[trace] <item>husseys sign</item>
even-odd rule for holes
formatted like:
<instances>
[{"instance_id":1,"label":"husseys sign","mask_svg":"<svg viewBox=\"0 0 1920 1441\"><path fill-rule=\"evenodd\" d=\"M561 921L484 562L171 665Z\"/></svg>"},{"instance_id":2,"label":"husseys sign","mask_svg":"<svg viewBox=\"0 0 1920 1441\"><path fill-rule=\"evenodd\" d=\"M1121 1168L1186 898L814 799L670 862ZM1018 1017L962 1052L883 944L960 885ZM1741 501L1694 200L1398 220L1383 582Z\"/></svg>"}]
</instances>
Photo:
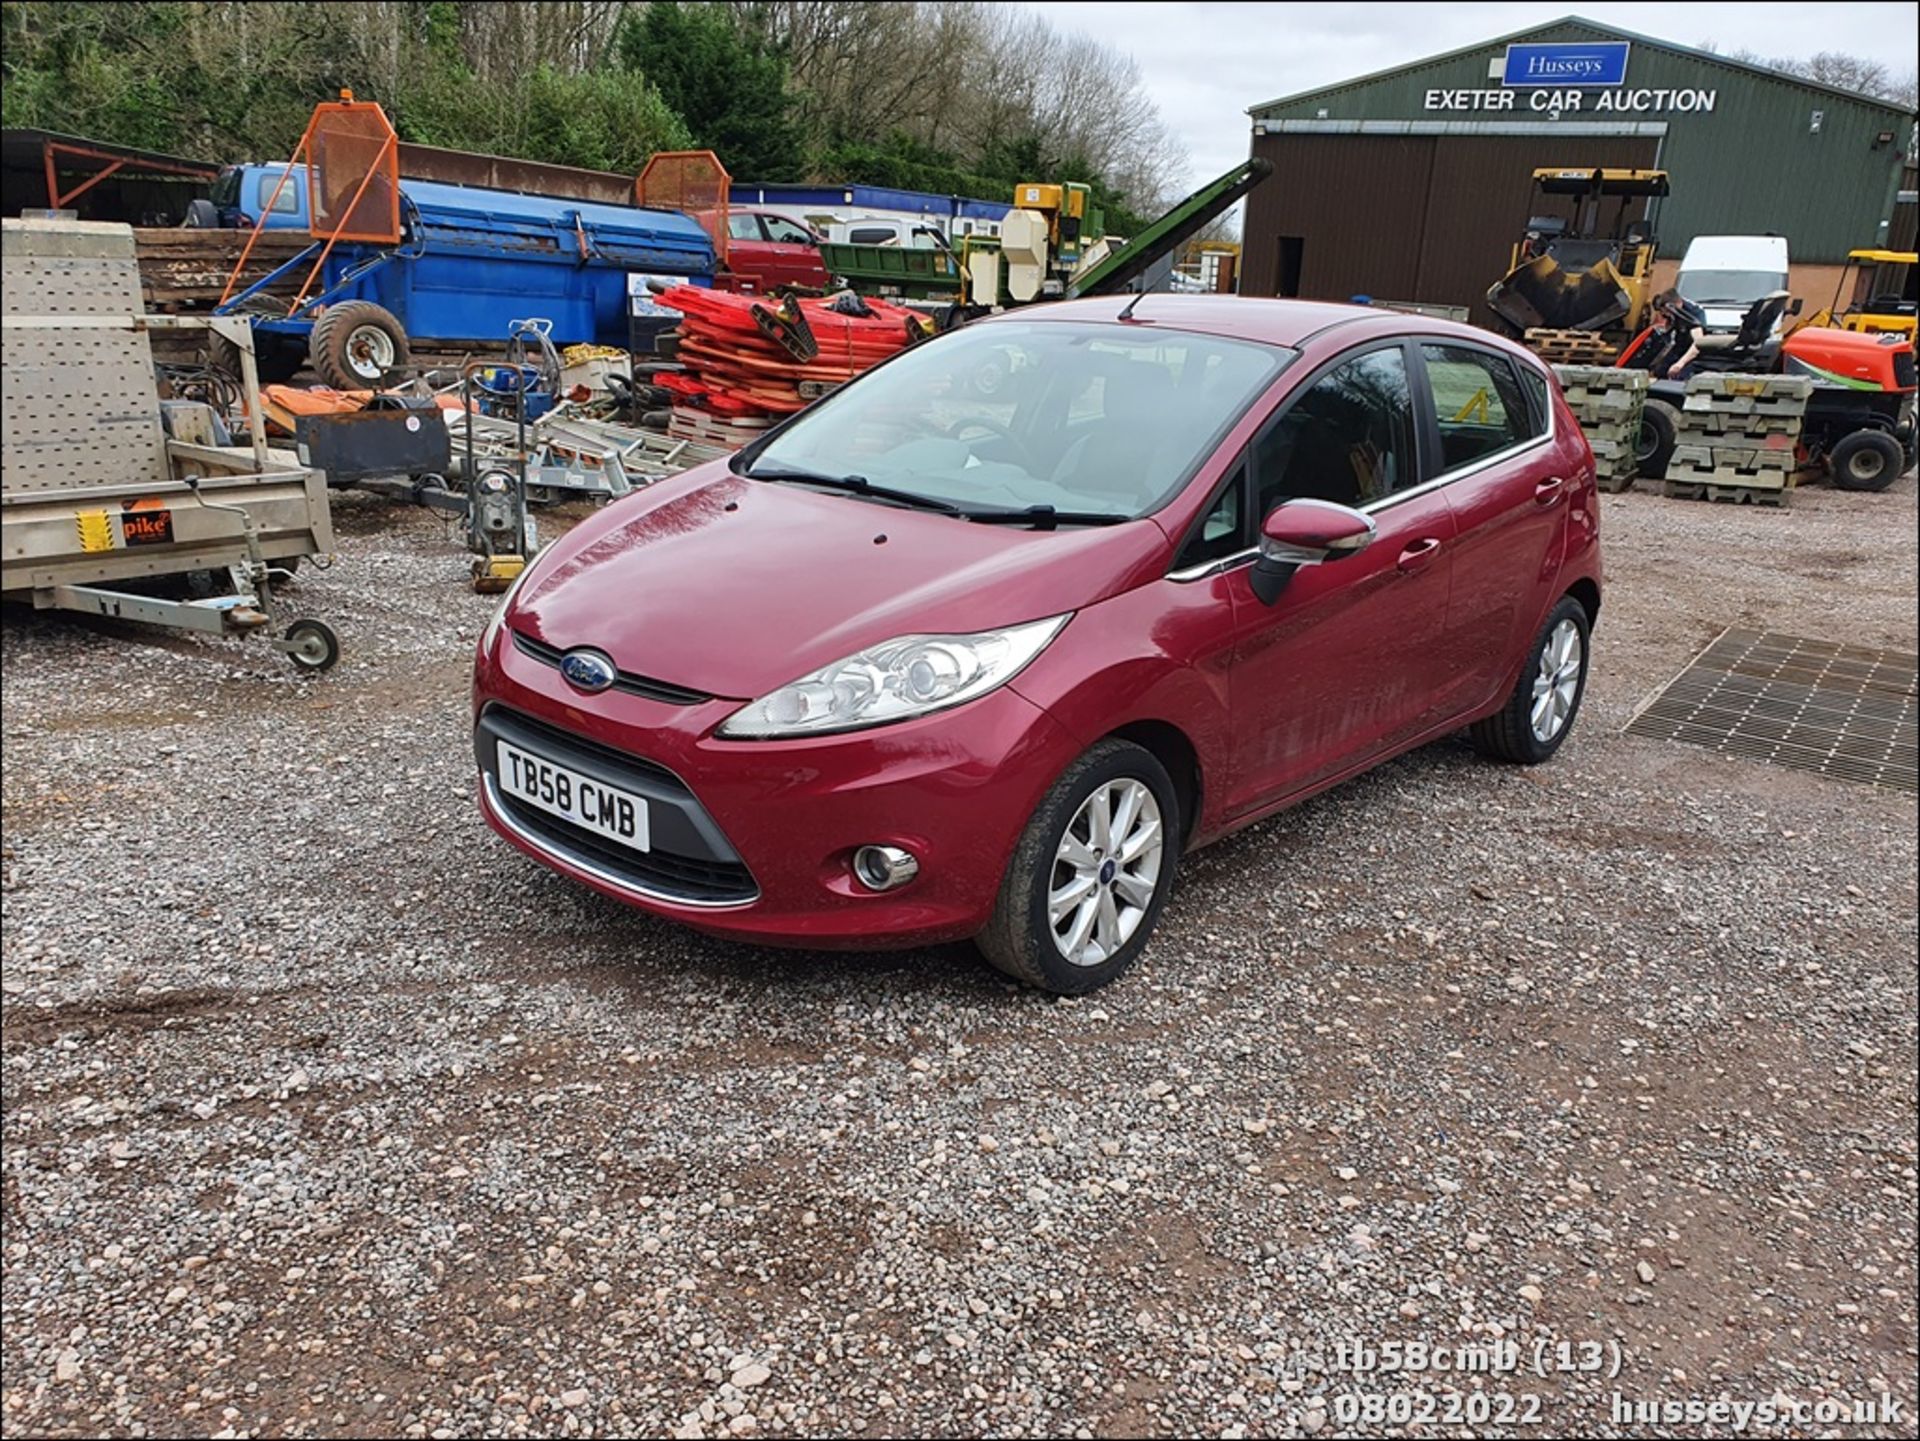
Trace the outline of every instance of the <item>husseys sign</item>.
<instances>
[{"instance_id":1,"label":"husseys sign","mask_svg":"<svg viewBox=\"0 0 1920 1441\"><path fill-rule=\"evenodd\" d=\"M1624 85L1630 45L1627 41L1587 44L1511 44L1507 47L1501 80L1505 86L1614 87Z\"/></svg>"},{"instance_id":2,"label":"husseys sign","mask_svg":"<svg viewBox=\"0 0 1920 1441\"><path fill-rule=\"evenodd\" d=\"M1625 88L1630 42L1603 42L1579 44L1510 44L1498 69L1502 88L1432 89L1425 92L1426 111L1528 112L1557 114L1711 113L1717 105L1717 90L1700 88Z\"/></svg>"}]
</instances>

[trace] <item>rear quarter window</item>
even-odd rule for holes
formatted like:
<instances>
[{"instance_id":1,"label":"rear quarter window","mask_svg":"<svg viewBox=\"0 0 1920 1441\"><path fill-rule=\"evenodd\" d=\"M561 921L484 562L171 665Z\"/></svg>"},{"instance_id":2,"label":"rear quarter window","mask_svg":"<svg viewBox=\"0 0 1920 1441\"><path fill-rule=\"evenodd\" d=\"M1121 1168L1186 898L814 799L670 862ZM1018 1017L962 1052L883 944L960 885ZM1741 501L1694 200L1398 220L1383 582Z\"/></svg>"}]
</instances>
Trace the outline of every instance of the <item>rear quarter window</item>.
<instances>
[{"instance_id":1,"label":"rear quarter window","mask_svg":"<svg viewBox=\"0 0 1920 1441\"><path fill-rule=\"evenodd\" d=\"M1532 366L1519 361L1515 366L1520 375L1523 387L1531 405L1532 435L1544 435L1550 427L1551 407L1552 403L1551 388L1546 378Z\"/></svg>"}]
</instances>

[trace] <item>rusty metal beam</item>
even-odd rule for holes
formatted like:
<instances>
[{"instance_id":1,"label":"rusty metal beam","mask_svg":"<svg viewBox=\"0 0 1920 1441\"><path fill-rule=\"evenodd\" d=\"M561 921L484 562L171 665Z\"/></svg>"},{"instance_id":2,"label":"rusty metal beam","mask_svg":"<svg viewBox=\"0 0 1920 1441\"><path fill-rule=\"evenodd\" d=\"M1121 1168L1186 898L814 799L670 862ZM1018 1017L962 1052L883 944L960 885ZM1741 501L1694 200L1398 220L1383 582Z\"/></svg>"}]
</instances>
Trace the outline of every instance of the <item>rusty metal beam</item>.
<instances>
[{"instance_id":1,"label":"rusty metal beam","mask_svg":"<svg viewBox=\"0 0 1920 1441\"><path fill-rule=\"evenodd\" d=\"M136 172L149 172L205 179L217 178L219 167L212 165L192 165L117 154L107 150L47 140L42 146L49 209L61 209L99 182L129 166ZM55 156L100 162L103 167L74 189L63 194L59 187L59 172L62 167Z\"/></svg>"}]
</instances>

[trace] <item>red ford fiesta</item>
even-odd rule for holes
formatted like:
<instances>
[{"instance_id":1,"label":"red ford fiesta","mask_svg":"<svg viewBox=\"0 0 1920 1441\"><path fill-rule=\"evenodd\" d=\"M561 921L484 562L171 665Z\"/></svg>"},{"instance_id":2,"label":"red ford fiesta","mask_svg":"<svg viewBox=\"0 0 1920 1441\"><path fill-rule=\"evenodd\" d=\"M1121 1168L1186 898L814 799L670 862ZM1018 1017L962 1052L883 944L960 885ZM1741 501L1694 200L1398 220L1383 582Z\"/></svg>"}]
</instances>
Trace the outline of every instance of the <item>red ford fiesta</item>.
<instances>
[{"instance_id":1,"label":"red ford fiesta","mask_svg":"<svg viewBox=\"0 0 1920 1441\"><path fill-rule=\"evenodd\" d=\"M1183 854L1410 748L1466 726L1487 754L1530 764L1552 756L1578 715L1601 582L1593 459L1549 372L1532 355L1478 330L1374 309L1152 294L1124 315L1119 299L1050 304L979 322L915 348L844 387L726 461L699 467L613 504L563 537L526 570L482 637L474 682L474 737L484 815L514 846L605 894L714 933L777 944L872 948L971 937L992 963L1034 985L1072 994L1111 982L1146 946Z\"/></svg>"}]
</instances>

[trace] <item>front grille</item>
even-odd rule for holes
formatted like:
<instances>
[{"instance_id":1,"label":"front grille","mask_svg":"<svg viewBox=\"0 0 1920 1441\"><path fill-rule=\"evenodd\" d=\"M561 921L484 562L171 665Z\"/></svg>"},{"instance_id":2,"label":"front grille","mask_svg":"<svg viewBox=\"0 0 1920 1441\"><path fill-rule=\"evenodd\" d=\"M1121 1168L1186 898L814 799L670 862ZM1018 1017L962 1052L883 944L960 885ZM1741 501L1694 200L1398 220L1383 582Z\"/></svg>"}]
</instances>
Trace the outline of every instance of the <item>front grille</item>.
<instances>
[{"instance_id":1,"label":"front grille","mask_svg":"<svg viewBox=\"0 0 1920 1441\"><path fill-rule=\"evenodd\" d=\"M513 727L539 737L547 743L541 750L564 763L570 750L592 755L671 787L681 795L691 798L692 791L679 776L663 765L539 720L520 711L495 706L488 709L510 717Z\"/></svg>"},{"instance_id":2,"label":"front grille","mask_svg":"<svg viewBox=\"0 0 1920 1441\"><path fill-rule=\"evenodd\" d=\"M1903 347L1895 354L1893 365L1896 386L1901 389L1911 389L1916 387L1916 356L1911 348Z\"/></svg>"},{"instance_id":3,"label":"front grille","mask_svg":"<svg viewBox=\"0 0 1920 1441\"><path fill-rule=\"evenodd\" d=\"M581 861L620 880L671 899L710 904L750 901L758 895L757 886L744 864L703 861L656 851L638 852L606 840L559 817L523 804L495 787L496 804L511 816L515 824L560 854Z\"/></svg>"},{"instance_id":4,"label":"front grille","mask_svg":"<svg viewBox=\"0 0 1920 1441\"><path fill-rule=\"evenodd\" d=\"M688 786L677 774L659 763L582 736L496 703L483 711L476 734L477 760L488 778L492 802L522 835L547 851L615 882L663 899L703 905L739 904L758 898L756 880ZM505 793L495 778L497 737L589 774L599 772L604 781L644 796L651 808L653 849L641 853Z\"/></svg>"},{"instance_id":5,"label":"front grille","mask_svg":"<svg viewBox=\"0 0 1920 1441\"><path fill-rule=\"evenodd\" d=\"M622 670L617 673L611 689L672 705L685 706L700 704L713 699L709 694ZM557 668L566 651L515 630L510 632L517 648L525 654L547 665Z\"/></svg>"}]
</instances>

